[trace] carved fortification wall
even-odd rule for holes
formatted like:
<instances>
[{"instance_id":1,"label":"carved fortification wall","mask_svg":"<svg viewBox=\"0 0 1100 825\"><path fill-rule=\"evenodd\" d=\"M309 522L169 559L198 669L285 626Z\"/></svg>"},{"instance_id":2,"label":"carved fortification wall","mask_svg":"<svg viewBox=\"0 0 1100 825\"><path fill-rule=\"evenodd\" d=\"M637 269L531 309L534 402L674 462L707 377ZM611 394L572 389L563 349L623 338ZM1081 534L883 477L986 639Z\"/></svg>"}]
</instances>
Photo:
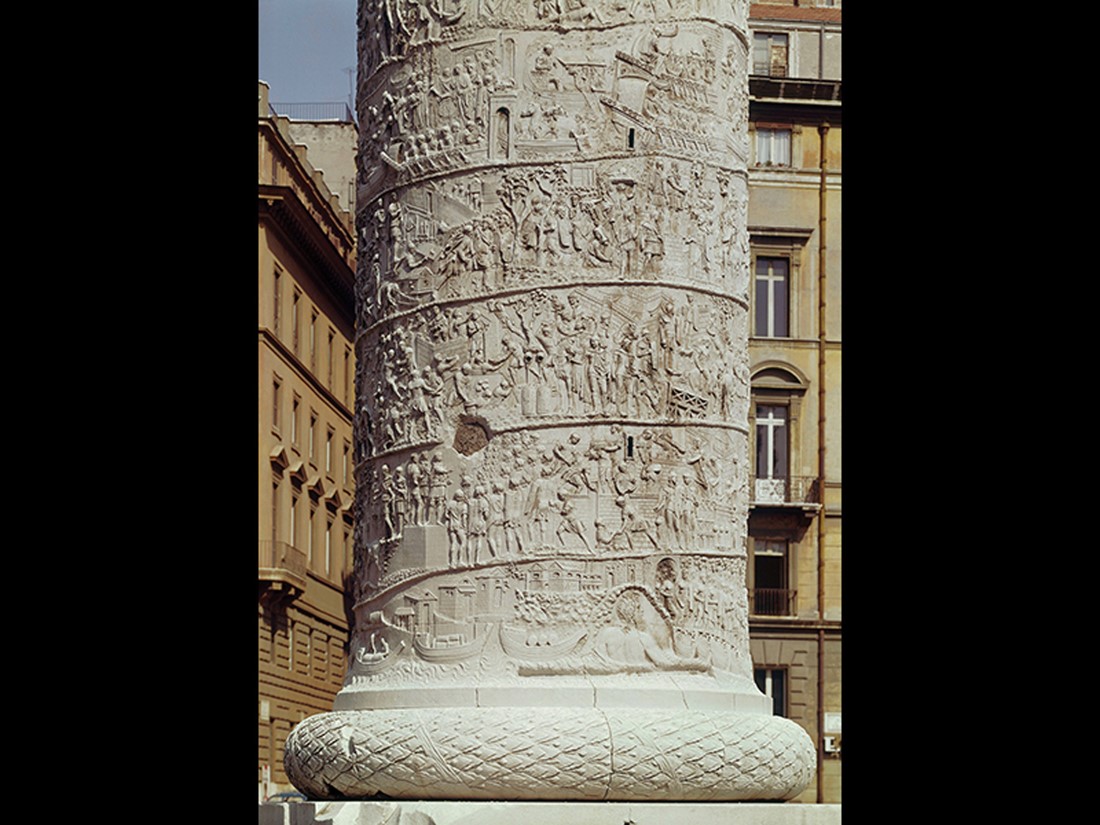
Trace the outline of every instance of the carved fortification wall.
<instances>
[{"instance_id":1,"label":"carved fortification wall","mask_svg":"<svg viewBox=\"0 0 1100 825\"><path fill-rule=\"evenodd\" d=\"M696 0L364 0L360 6L357 403L356 619L352 663L334 712L304 722L288 744L288 776L316 796L455 796L467 798L776 798L796 795L813 774L813 744L794 723L775 718L752 682L744 580L748 469L747 47L744 4Z\"/></svg>"}]
</instances>

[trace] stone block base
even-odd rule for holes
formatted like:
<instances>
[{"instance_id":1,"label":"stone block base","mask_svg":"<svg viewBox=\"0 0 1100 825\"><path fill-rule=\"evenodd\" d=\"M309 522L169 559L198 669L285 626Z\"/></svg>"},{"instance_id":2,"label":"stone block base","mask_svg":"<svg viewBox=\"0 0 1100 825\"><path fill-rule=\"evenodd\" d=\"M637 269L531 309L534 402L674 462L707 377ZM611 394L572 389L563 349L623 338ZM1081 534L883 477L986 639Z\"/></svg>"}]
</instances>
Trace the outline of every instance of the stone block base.
<instances>
[{"instance_id":1,"label":"stone block base","mask_svg":"<svg viewBox=\"0 0 1100 825\"><path fill-rule=\"evenodd\" d=\"M367 799L380 794L390 798L455 800L688 801L776 800L795 798L812 780L816 759L813 743L801 727L787 719L759 714L640 708L619 709L547 707L447 708L432 709L356 710L320 714L304 720L288 736L284 762L290 782L312 799Z\"/></svg>"},{"instance_id":2,"label":"stone block base","mask_svg":"<svg viewBox=\"0 0 1100 825\"><path fill-rule=\"evenodd\" d=\"M515 825L519 823L526 825L654 825L841 825L841 805L829 805L734 802L730 803L541 802L417 801L387 801L383 802L310 802L260 806L259 825Z\"/></svg>"},{"instance_id":3,"label":"stone block base","mask_svg":"<svg viewBox=\"0 0 1100 825\"><path fill-rule=\"evenodd\" d=\"M445 568L448 564L448 549L446 528L439 525L408 525L403 528L401 539L389 563L389 568L395 570L433 568Z\"/></svg>"}]
</instances>

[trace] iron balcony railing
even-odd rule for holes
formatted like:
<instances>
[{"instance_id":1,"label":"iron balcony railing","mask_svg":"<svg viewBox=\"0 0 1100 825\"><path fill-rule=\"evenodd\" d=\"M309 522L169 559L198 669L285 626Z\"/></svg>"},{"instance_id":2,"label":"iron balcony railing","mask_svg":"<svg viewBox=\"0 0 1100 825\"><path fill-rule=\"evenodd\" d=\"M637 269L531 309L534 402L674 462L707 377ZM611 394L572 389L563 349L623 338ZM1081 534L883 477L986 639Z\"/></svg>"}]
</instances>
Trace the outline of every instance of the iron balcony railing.
<instances>
[{"instance_id":1,"label":"iron balcony railing","mask_svg":"<svg viewBox=\"0 0 1100 825\"><path fill-rule=\"evenodd\" d=\"M776 616L789 616L794 615L793 610L794 601L797 594L796 590L769 588L758 588L750 591L751 606L753 615Z\"/></svg>"},{"instance_id":2,"label":"iron balcony railing","mask_svg":"<svg viewBox=\"0 0 1100 825\"><path fill-rule=\"evenodd\" d=\"M307 577L307 558L305 553L289 544L281 541L259 540L259 559L260 577L266 580L281 580L285 579L304 587Z\"/></svg>"},{"instance_id":3,"label":"iron balcony railing","mask_svg":"<svg viewBox=\"0 0 1100 825\"><path fill-rule=\"evenodd\" d=\"M778 478L764 478L752 477L751 482L751 498L753 504L820 504L820 486L818 477L789 476Z\"/></svg>"},{"instance_id":4,"label":"iron balcony railing","mask_svg":"<svg viewBox=\"0 0 1100 825\"><path fill-rule=\"evenodd\" d=\"M277 103L270 103L271 109L279 115L293 120L312 121L328 121L346 123L355 123L354 115L350 107L344 102Z\"/></svg>"}]
</instances>

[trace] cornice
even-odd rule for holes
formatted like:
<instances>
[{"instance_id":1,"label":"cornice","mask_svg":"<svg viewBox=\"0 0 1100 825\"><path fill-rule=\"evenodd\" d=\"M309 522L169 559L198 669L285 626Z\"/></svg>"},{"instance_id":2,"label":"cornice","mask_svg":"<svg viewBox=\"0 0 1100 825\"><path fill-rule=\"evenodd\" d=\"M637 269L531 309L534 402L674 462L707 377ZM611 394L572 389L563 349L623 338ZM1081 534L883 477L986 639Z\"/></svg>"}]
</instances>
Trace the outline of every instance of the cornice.
<instances>
[{"instance_id":1,"label":"cornice","mask_svg":"<svg viewBox=\"0 0 1100 825\"><path fill-rule=\"evenodd\" d=\"M837 620L804 619L793 617L758 617L750 615L749 620L749 627L750 637L755 632L786 632L790 631L811 632L823 631L831 635L840 635L842 631L842 622Z\"/></svg>"},{"instance_id":2,"label":"cornice","mask_svg":"<svg viewBox=\"0 0 1100 825\"><path fill-rule=\"evenodd\" d=\"M764 120L778 119L813 127L827 122L831 128L842 128L842 81L819 81L794 78L770 78L750 76L749 123Z\"/></svg>"},{"instance_id":3,"label":"cornice","mask_svg":"<svg viewBox=\"0 0 1100 825\"><path fill-rule=\"evenodd\" d=\"M283 232L292 248L298 251L305 257L308 264L318 273L320 282L332 295L336 304L343 312L344 320L353 328L355 315L354 270L339 252L319 230L312 216L301 203L293 188L282 186L260 185L258 202L260 218L268 217Z\"/></svg>"},{"instance_id":4,"label":"cornice","mask_svg":"<svg viewBox=\"0 0 1100 825\"><path fill-rule=\"evenodd\" d=\"M353 217L351 213L340 209L335 195L329 190L322 177L318 180L318 173L308 161L308 146L292 143L289 134L285 133L276 120L268 119L259 120L259 128L279 151L288 172L308 196L312 207L320 212L319 218L326 224L325 228L339 235L342 242L354 253L354 240ZM260 186L266 185L260 179Z\"/></svg>"},{"instance_id":5,"label":"cornice","mask_svg":"<svg viewBox=\"0 0 1100 825\"><path fill-rule=\"evenodd\" d=\"M769 349L803 349L814 350L819 346L819 339L813 338L776 338L760 336L749 336L750 354ZM826 339L826 349L841 349L842 341L835 339Z\"/></svg>"},{"instance_id":6,"label":"cornice","mask_svg":"<svg viewBox=\"0 0 1100 825\"><path fill-rule=\"evenodd\" d=\"M749 187L820 190L820 170L811 169L799 170L757 167L750 169ZM842 188L842 172L830 170L827 174L826 189L831 192L839 192Z\"/></svg>"},{"instance_id":7,"label":"cornice","mask_svg":"<svg viewBox=\"0 0 1100 825\"><path fill-rule=\"evenodd\" d=\"M751 30L754 23L760 21L777 21L800 22L831 23L839 26L842 21L842 9L830 7L814 7L783 5L764 3L751 3L749 8L748 23Z\"/></svg>"}]
</instances>

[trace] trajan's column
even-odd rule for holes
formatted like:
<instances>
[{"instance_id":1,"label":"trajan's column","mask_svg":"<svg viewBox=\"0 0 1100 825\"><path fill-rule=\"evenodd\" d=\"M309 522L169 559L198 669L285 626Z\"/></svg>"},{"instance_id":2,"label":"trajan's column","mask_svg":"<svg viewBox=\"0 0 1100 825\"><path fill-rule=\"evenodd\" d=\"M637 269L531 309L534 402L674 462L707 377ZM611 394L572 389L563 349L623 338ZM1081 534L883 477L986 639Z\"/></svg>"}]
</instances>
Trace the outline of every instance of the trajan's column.
<instances>
[{"instance_id":1,"label":"trajan's column","mask_svg":"<svg viewBox=\"0 0 1100 825\"><path fill-rule=\"evenodd\" d=\"M748 473L747 5L729 0L360 0L358 364L355 622L349 670L333 711L303 720L288 739L285 764L292 783L315 798L654 800L787 799L799 794L814 774L815 747L800 726L776 716L752 681L745 582Z\"/></svg>"}]
</instances>

